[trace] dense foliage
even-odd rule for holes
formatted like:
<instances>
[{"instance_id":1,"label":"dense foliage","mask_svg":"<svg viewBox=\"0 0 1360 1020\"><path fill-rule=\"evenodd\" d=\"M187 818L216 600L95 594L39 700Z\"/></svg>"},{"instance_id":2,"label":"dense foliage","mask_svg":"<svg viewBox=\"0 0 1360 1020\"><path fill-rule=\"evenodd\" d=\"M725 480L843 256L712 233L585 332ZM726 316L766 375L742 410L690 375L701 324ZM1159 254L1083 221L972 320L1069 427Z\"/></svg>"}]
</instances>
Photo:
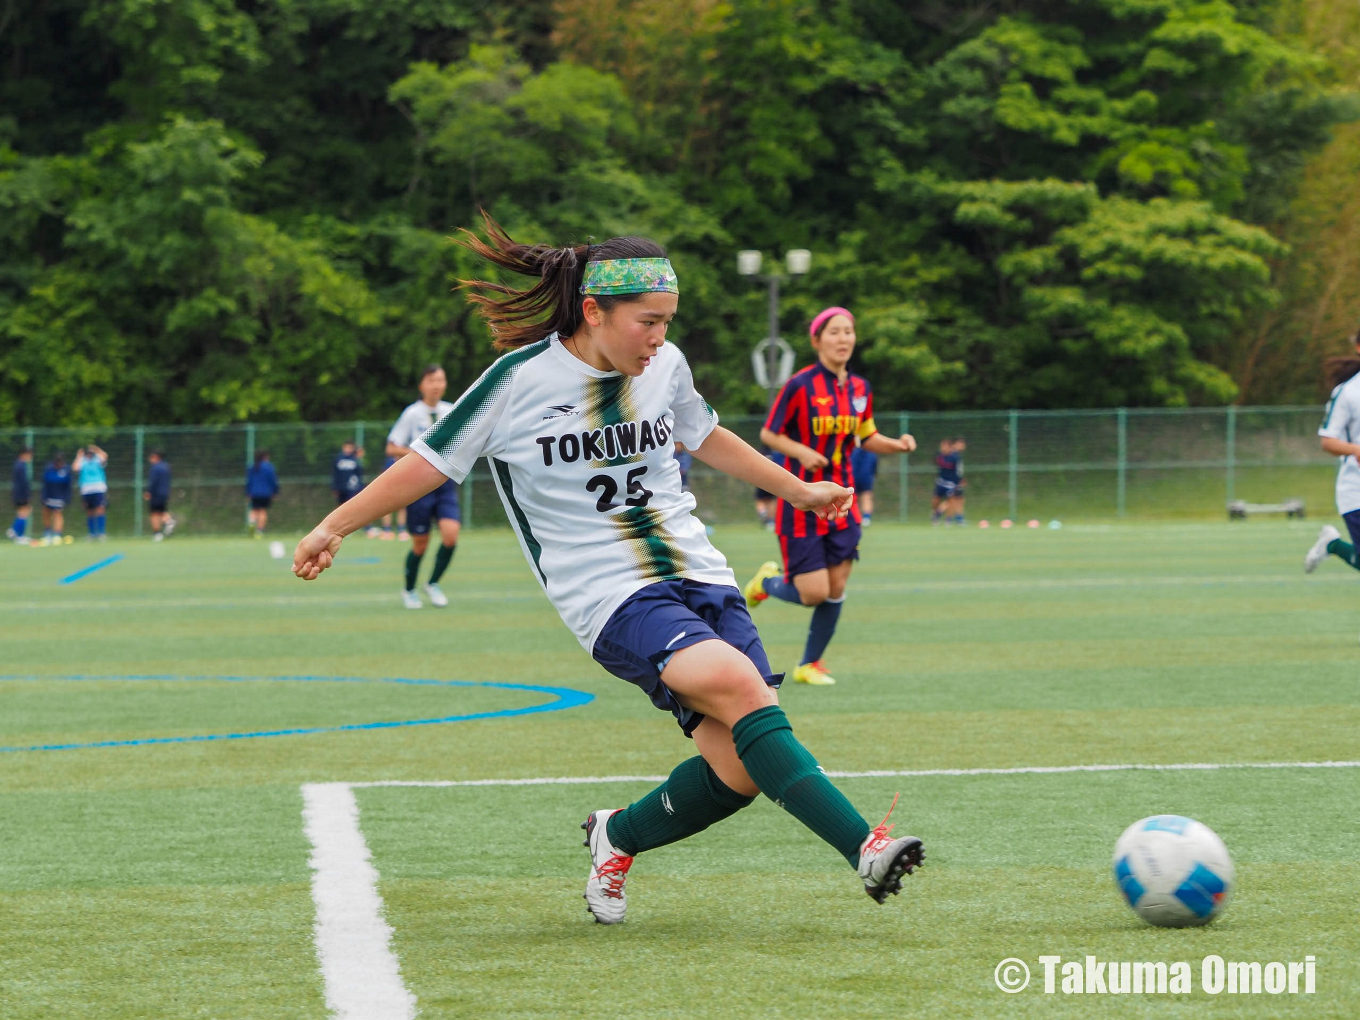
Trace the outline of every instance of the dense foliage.
<instances>
[{"instance_id":1,"label":"dense foliage","mask_svg":"<svg viewBox=\"0 0 1360 1020\"><path fill-rule=\"evenodd\" d=\"M797 342L810 311L846 303L860 314L861 360L886 405L917 408L1216 404L1238 397L1244 338L1261 329L1296 258L1283 242L1307 159L1352 112L1334 63L1302 46L1284 7L1260 0L1081 0L992 4L847 0L535 0L495 6L472 0L75 0L0 5L0 425L385 417L408 398L419 365L440 359L457 387L491 360L487 336L456 289L456 279L484 271L447 238L485 206L519 239L563 242L635 231L668 245L683 284L676 331L713 403L732 412L760 407L747 352L765 330L763 289L734 273L736 249L812 248L813 272L784 287L782 331Z\"/></svg>"}]
</instances>

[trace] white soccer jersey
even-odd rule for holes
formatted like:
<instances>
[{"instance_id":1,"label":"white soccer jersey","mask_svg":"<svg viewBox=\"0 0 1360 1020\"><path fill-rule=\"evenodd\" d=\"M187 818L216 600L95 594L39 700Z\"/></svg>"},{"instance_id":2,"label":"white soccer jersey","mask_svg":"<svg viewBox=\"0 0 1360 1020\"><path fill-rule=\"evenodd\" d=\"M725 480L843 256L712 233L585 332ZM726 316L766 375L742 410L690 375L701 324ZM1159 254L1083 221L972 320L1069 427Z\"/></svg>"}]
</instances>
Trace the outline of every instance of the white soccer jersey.
<instances>
[{"instance_id":1,"label":"white soccer jersey","mask_svg":"<svg viewBox=\"0 0 1360 1020\"><path fill-rule=\"evenodd\" d=\"M1324 421L1318 432L1319 436L1335 438L1348 442L1360 442L1360 375L1356 375L1334 389L1326 408ZM1355 456L1342 457L1336 485L1336 499L1338 512L1343 515L1360 509L1360 465Z\"/></svg>"},{"instance_id":2,"label":"white soccer jersey","mask_svg":"<svg viewBox=\"0 0 1360 1020\"><path fill-rule=\"evenodd\" d=\"M598 371L571 355L554 335L501 357L412 448L453 480L461 482L480 455L488 458L499 494L528 562L565 623L589 652L612 613L634 592L661 579L685 578L736 587L735 579L724 558L707 539L703 524L692 515L696 499L681 489L680 471L672 450L677 439L691 450L698 448L717 425L717 415L695 390L688 364L677 346L665 343L639 378Z\"/></svg>"},{"instance_id":3,"label":"white soccer jersey","mask_svg":"<svg viewBox=\"0 0 1360 1020\"><path fill-rule=\"evenodd\" d=\"M389 434L388 442L410 449L420 437L437 421L453 409L453 404L444 400L438 401L434 409L420 400L411 404L404 410Z\"/></svg>"}]
</instances>

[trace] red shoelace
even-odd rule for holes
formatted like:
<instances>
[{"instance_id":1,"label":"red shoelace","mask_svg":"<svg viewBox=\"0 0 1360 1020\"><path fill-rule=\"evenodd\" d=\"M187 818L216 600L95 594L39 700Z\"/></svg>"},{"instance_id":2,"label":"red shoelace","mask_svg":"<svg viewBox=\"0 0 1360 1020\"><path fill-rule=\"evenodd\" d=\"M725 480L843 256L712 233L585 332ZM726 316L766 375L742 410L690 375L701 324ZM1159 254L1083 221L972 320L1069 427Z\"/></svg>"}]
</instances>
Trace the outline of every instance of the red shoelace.
<instances>
[{"instance_id":1,"label":"red shoelace","mask_svg":"<svg viewBox=\"0 0 1360 1020\"><path fill-rule=\"evenodd\" d=\"M615 853L607 861L596 870L596 874L605 883L605 895L612 898L622 898L627 874L635 858Z\"/></svg>"},{"instance_id":2,"label":"red shoelace","mask_svg":"<svg viewBox=\"0 0 1360 1020\"><path fill-rule=\"evenodd\" d=\"M881 851L890 841L890 834L895 825L886 824L901 794L895 793L893 802L883 820L872 831L862 851L862 855L866 855Z\"/></svg>"}]
</instances>

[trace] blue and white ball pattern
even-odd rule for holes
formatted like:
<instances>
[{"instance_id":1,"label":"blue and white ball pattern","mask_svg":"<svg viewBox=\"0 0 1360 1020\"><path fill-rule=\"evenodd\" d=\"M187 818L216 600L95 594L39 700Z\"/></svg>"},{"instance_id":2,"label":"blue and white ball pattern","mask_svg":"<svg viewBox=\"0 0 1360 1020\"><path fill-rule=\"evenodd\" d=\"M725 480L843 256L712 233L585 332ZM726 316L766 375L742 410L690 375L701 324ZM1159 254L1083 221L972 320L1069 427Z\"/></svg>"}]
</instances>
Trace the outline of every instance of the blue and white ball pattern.
<instances>
[{"instance_id":1,"label":"blue and white ball pattern","mask_svg":"<svg viewBox=\"0 0 1360 1020\"><path fill-rule=\"evenodd\" d=\"M1207 924L1222 912L1229 900L1235 870L1224 843L1211 829L1196 820L1176 815L1158 815L1139 820L1124 831L1116 844L1113 860L1114 877L1131 908L1146 922L1160 927L1187 927Z\"/></svg>"}]
</instances>

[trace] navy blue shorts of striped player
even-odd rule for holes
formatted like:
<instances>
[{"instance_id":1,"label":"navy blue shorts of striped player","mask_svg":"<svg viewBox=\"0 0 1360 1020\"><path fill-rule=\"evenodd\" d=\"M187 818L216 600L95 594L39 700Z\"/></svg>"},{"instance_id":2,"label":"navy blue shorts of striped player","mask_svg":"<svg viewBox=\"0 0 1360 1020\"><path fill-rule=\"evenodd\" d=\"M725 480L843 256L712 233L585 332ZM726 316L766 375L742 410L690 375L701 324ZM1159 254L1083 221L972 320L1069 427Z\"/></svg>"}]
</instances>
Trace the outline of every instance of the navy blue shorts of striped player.
<instances>
[{"instance_id":1,"label":"navy blue shorts of striped player","mask_svg":"<svg viewBox=\"0 0 1360 1020\"><path fill-rule=\"evenodd\" d=\"M423 535L429 533L432 521L436 519L461 521L461 516L457 484L450 479L428 494L410 505L406 509L406 528L411 535Z\"/></svg>"},{"instance_id":2,"label":"navy blue shorts of striped player","mask_svg":"<svg viewBox=\"0 0 1360 1020\"><path fill-rule=\"evenodd\" d=\"M861 536L861 526L850 521L847 527L840 529L833 528L825 535L811 535L804 537L779 536L785 567L785 578L790 581L800 575L831 567L846 561L859 559L858 547Z\"/></svg>"},{"instance_id":3,"label":"navy blue shorts of striped player","mask_svg":"<svg viewBox=\"0 0 1360 1020\"><path fill-rule=\"evenodd\" d=\"M685 579L658 581L635 592L610 617L595 642L592 657L609 672L642 688L657 708L671 712L688 737L705 717L681 705L676 696L665 685L660 675L672 656L682 649L707 640L720 639L747 655L770 687L779 688L785 674L773 674L758 633L746 607L743 594L735 587Z\"/></svg>"},{"instance_id":4,"label":"navy blue shorts of striped player","mask_svg":"<svg viewBox=\"0 0 1360 1020\"><path fill-rule=\"evenodd\" d=\"M945 499L950 498L956 495L957 483L947 482L942 482L937 480L934 487L934 496L940 498Z\"/></svg>"}]
</instances>

